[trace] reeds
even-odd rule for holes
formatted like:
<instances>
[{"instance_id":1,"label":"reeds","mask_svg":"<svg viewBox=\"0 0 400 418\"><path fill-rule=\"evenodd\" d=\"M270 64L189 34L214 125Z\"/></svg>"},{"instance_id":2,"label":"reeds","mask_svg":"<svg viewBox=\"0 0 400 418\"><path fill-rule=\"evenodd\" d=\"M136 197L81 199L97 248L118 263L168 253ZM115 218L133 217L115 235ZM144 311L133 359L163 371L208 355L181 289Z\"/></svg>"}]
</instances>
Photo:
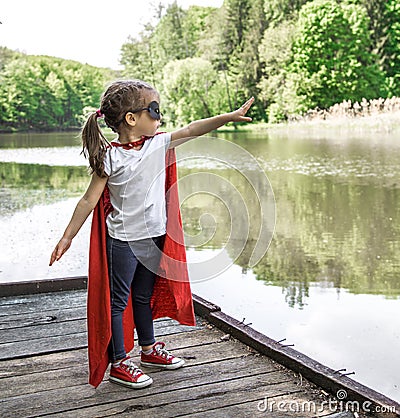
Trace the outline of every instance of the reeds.
<instances>
[{"instance_id":1,"label":"reeds","mask_svg":"<svg viewBox=\"0 0 400 418\"><path fill-rule=\"evenodd\" d=\"M375 116L390 113L395 113L400 112L400 97L393 97L385 99L381 98L370 100L362 99L362 102L352 102L351 100L347 100L332 106L327 109L321 109L317 108L310 110L303 115L290 116L289 122L310 121L320 121L341 118L357 118L362 117Z\"/></svg>"},{"instance_id":2,"label":"reeds","mask_svg":"<svg viewBox=\"0 0 400 418\"><path fill-rule=\"evenodd\" d=\"M361 133L366 132L378 132L388 134L392 134L400 131L400 97L386 98L388 99L381 98L370 100L363 99L361 102L354 102L347 100L334 105L327 109L320 109L318 108L310 110L303 115L297 115L291 116L288 120L287 127L291 126L297 129L303 128L307 131L313 130L320 131L326 129L332 129L352 132L357 131Z\"/></svg>"}]
</instances>

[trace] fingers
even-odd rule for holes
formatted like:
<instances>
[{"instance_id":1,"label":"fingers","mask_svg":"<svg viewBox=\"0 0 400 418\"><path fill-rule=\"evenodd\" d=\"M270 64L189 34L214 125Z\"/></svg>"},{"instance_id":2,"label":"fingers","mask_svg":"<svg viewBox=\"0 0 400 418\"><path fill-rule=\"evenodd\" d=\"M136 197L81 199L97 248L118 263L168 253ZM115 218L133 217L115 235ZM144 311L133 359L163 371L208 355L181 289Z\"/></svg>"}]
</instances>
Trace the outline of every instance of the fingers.
<instances>
[{"instance_id":1,"label":"fingers","mask_svg":"<svg viewBox=\"0 0 400 418\"><path fill-rule=\"evenodd\" d=\"M59 248L58 244L52 253L49 264L49 266L53 266L51 265L56 261L58 261L61 257L63 253L63 251Z\"/></svg>"},{"instance_id":2,"label":"fingers","mask_svg":"<svg viewBox=\"0 0 400 418\"><path fill-rule=\"evenodd\" d=\"M252 97L244 103L239 110L242 115L243 121L245 121L249 122L253 119L249 118L244 118L244 116L248 111L251 106L254 102L254 97Z\"/></svg>"},{"instance_id":3,"label":"fingers","mask_svg":"<svg viewBox=\"0 0 400 418\"><path fill-rule=\"evenodd\" d=\"M254 102L254 97L252 97L246 101L239 109L234 112L233 113L234 117L232 121L237 122L251 122L252 118L245 116L251 106Z\"/></svg>"},{"instance_id":4,"label":"fingers","mask_svg":"<svg viewBox=\"0 0 400 418\"><path fill-rule=\"evenodd\" d=\"M246 113L248 110L254 102L255 98L253 97L250 98L250 99L245 102L242 106L242 107L245 111Z\"/></svg>"},{"instance_id":5,"label":"fingers","mask_svg":"<svg viewBox=\"0 0 400 418\"><path fill-rule=\"evenodd\" d=\"M243 117L242 116L241 121L246 122L251 122L252 120L252 118L250 117Z\"/></svg>"},{"instance_id":6,"label":"fingers","mask_svg":"<svg viewBox=\"0 0 400 418\"><path fill-rule=\"evenodd\" d=\"M52 265L57 258L57 248L52 252L49 264L49 266L53 266Z\"/></svg>"},{"instance_id":7,"label":"fingers","mask_svg":"<svg viewBox=\"0 0 400 418\"><path fill-rule=\"evenodd\" d=\"M53 266L51 265L56 261L60 260L60 259L65 252L67 251L70 246L70 242L66 242L64 243L62 239L57 245L53 251L50 259L49 266Z\"/></svg>"}]
</instances>

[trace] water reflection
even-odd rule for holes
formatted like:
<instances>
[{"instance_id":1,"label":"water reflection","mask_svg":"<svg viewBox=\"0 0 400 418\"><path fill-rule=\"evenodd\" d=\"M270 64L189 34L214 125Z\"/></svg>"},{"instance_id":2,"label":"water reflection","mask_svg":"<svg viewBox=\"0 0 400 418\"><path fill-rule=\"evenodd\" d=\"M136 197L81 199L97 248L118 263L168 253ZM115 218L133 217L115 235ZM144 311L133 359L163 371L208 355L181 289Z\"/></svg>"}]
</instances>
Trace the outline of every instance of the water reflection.
<instances>
[{"instance_id":1,"label":"water reflection","mask_svg":"<svg viewBox=\"0 0 400 418\"><path fill-rule=\"evenodd\" d=\"M285 288L288 302L292 307L296 303L302 306L309 290L310 283L318 283L322 287L345 288L354 293L365 293L382 294L388 297L398 296L400 292L399 231L400 209L398 205L400 197L400 189L381 188L338 183L332 178L315 179L309 176L299 175L272 175L271 180L276 194L277 206L277 223L276 232L267 255L254 269L257 278Z\"/></svg>"},{"instance_id":2,"label":"water reflection","mask_svg":"<svg viewBox=\"0 0 400 418\"><path fill-rule=\"evenodd\" d=\"M208 161L206 165L184 159L195 154L204 143L200 140L178 150L178 156L185 161L179 168L180 179L196 177L196 181L183 181L179 183L186 240L189 247L199 250L224 248L233 261L245 271L251 268L259 281L283 287L288 305L302 307L308 302L310 284L339 289L343 288L355 293L383 294L388 298L400 295L400 208L399 167L397 163L400 153L399 145L381 146L375 141L362 143L339 141L274 139L241 134L234 140L256 156L266 170L275 195L276 205L276 226L274 237L267 253L255 267L250 261L255 245L264 239L263 246L267 247L272 230L271 210L267 215L268 230L259 237L261 218L258 196L240 171ZM1 190L0 216L5 216L18 210L80 195L86 188L89 180L86 167L56 166L2 162L0 166ZM235 153L226 156L226 160L237 166L245 165ZM70 147L58 150L59 155L65 153L68 162ZM266 189L262 198L273 201ZM52 134L46 134L46 146L53 138ZM198 193L213 187L212 193ZM234 185L237 195L233 193L230 185ZM70 142L76 139L70 134ZM264 185L257 184L261 191ZM243 171L252 169L244 166Z\"/></svg>"},{"instance_id":3,"label":"water reflection","mask_svg":"<svg viewBox=\"0 0 400 418\"><path fill-rule=\"evenodd\" d=\"M77 132L56 132L52 133L29 133L7 134L0 134L0 149L5 149L9 148L14 149L43 147L57 147L76 146L80 146L80 140Z\"/></svg>"},{"instance_id":4,"label":"water reflection","mask_svg":"<svg viewBox=\"0 0 400 418\"><path fill-rule=\"evenodd\" d=\"M270 176L277 204L277 221L275 233L267 254L262 259L253 269L257 279L284 287L289 305L303 305L310 283L319 283L323 286L348 289L355 293L383 294L389 297L400 295L400 265L398 255L400 254L399 225L396 220L400 219L400 208L396 203L400 201L400 189L389 189L364 186L354 186L337 183L328 178L318 181L308 176L282 174L278 176ZM184 203L183 214L186 232L193 233L193 226L198 227L203 208L210 205L217 226L212 225L212 229L218 231L204 244L208 248L222 248L231 231L225 207L217 205L210 198L197 195L193 200ZM248 258L244 250L241 256L235 260L245 270L248 266ZM259 238L250 229L248 240L248 247ZM252 213L253 205L248 203L249 218L254 219L259 212ZM228 253L236 253L235 248L228 246ZM250 195L249 189L242 189L241 193ZM251 203L251 196L247 196L246 201ZM232 171L228 177L237 176ZM188 239L188 245L194 244Z\"/></svg>"},{"instance_id":5,"label":"water reflection","mask_svg":"<svg viewBox=\"0 0 400 418\"><path fill-rule=\"evenodd\" d=\"M56 201L79 195L86 189L89 179L88 172L85 167L72 167L52 166L33 164L23 164L11 162L0 162L0 177L1 181L0 194L0 217L10 215L16 211L28 208L38 204L49 204Z\"/></svg>"},{"instance_id":6,"label":"water reflection","mask_svg":"<svg viewBox=\"0 0 400 418\"><path fill-rule=\"evenodd\" d=\"M387 297L397 297L400 293L400 222L400 190L397 186L399 168L394 163L395 154L389 152L371 153L368 149L364 156L368 164L362 167L354 164L351 171L334 177L329 173L317 176L312 172L295 174L296 165L291 164L292 159L279 159L279 166L267 173L275 194L277 221L274 237L267 253L253 269L257 279L283 288L287 302L291 306L303 307L309 295L309 288L312 283L325 287L344 288L353 293L383 294ZM247 245L237 258L237 245L242 244L232 240L228 242L232 226L230 219L244 217L240 204L230 206L231 213L227 214L225 207L209 196L196 193L198 189L208 188L205 184L187 182L181 186L181 195L195 195L183 203L183 216L188 245L199 249L198 240L204 234L209 238L204 241L204 248L218 249L226 245L227 251L244 272L249 266L249 254L259 238L255 229L244 230L242 234L247 240ZM246 204L249 219L257 220L259 213L251 188L241 187L241 174L234 170L218 169L207 167L208 172L222 176L231 184L237 185ZM296 154L295 160L329 159L332 166L343 165L348 156L330 158L325 149L324 155L310 158L303 154ZM267 163L273 160L278 161L276 143L268 147L264 141L262 145L270 150L266 152L260 155ZM180 177L203 171L202 165L189 167L180 168ZM383 167L383 162L388 163L391 181L383 183L387 173ZM201 218L206 212L212 212L214 219ZM224 196L224 191L222 187L217 195ZM190 238L190 234L195 234L195 242Z\"/></svg>"}]
</instances>

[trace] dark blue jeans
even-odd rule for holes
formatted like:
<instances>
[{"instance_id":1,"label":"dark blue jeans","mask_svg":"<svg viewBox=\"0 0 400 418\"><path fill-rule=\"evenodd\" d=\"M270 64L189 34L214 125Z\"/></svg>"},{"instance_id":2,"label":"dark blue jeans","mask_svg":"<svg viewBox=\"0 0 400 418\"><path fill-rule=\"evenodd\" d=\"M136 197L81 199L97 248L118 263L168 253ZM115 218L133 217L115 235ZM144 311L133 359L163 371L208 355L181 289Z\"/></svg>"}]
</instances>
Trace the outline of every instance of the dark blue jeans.
<instances>
[{"instance_id":1,"label":"dark blue jeans","mask_svg":"<svg viewBox=\"0 0 400 418\"><path fill-rule=\"evenodd\" d=\"M123 313L127 305L129 296L132 288L132 296L133 310L139 345L144 346L155 343L151 306L150 301L153 291L157 269L159 265L164 236L131 242L118 240L107 236L107 252L110 282L112 336L109 348L110 361L115 361L126 357L124 344Z\"/></svg>"}]
</instances>

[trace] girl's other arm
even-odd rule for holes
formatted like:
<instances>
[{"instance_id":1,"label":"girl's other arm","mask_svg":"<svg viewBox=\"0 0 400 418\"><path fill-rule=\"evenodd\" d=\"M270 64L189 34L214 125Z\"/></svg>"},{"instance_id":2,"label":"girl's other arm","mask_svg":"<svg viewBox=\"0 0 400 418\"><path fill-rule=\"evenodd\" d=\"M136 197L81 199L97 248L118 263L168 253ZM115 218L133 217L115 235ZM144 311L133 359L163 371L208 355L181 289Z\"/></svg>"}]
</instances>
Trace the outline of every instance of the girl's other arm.
<instances>
[{"instance_id":1,"label":"girl's other arm","mask_svg":"<svg viewBox=\"0 0 400 418\"><path fill-rule=\"evenodd\" d=\"M205 119L194 121L188 125L171 133L171 141L170 148L172 148L196 137L203 135L224 125L229 122L252 122L251 118L245 116L254 101L254 97L252 97L237 110L229 113L219 115Z\"/></svg>"},{"instance_id":2,"label":"girl's other arm","mask_svg":"<svg viewBox=\"0 0 400 418\"><path fill-rule=\"evenodd\" d=\"M51 266L54 262L59 260L62 256L69 248L73 239L76 235L93 209L96 205L104 189L107 182L107 177L101 178L94 172L89 186L83 197L79 201L75 209L71 219L61 239L56 246L51 255L49 266Z\"/></svg>"}]
</instances>

